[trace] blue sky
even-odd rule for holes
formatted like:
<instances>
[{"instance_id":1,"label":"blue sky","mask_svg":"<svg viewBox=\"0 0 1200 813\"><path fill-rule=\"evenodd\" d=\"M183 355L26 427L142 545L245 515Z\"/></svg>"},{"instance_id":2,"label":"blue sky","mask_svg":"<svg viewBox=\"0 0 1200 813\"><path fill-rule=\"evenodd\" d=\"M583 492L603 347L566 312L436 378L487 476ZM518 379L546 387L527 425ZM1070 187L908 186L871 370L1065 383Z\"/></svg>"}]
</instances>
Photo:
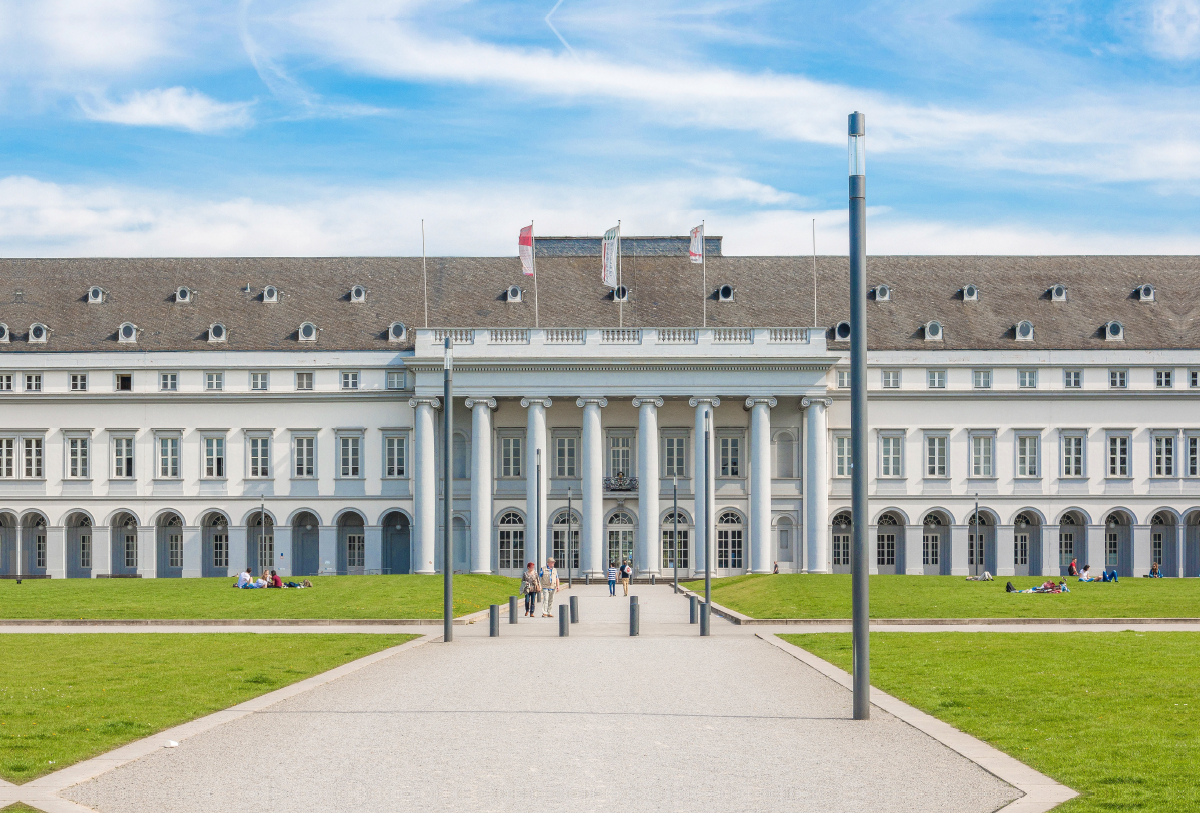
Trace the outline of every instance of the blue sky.
<instances>
[{"instance_id":1,"label":"blue sky","mask_svg":"<svg viewBox=\"0 0 1200 813\"><path fill-rule=\"evenodd\" d=\"M786 2L719 0L500 0L344 0L340 2L115 0L0 0L0 255L88 256L418 254L424 217L429 254L515 255L517 229L532 218L539 234L598 234L621 218L625 234L681 234L703 218L731 254L808 254L815 218L818 253L845 253L846 113L858 108L868 115L869 253L1197 253L1200 193L1200 0L1128 2Z\"/></svg>"}]
</instances>

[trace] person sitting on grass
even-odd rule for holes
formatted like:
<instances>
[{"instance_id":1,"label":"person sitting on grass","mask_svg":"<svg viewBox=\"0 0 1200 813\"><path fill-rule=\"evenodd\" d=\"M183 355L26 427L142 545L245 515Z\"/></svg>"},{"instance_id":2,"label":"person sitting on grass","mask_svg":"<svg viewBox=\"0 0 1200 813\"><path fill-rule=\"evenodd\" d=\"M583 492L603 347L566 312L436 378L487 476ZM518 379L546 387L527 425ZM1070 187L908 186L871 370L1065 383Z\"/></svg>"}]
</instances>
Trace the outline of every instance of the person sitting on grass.
<instances>
[{"instance_id":1,"label":"person sitting on grass","mask_svg":"<svg viewBox=\"0 0 1200 813\"><path fill-rule=\"evenodd\" d=\"M1082 571L1080 572L1078 580L1081 582L1086 582L1101 581L1100 578L1093 575L1090 570L1090 565L1085 565Z\"/></svg>"},{"instance_id":2,"label":"person sitting on grass","mask_svg":"<svg viewBox=\"0 0 1200 813\"><path fill-rule=\"evenodd\" d=\"M1073 558L1068 566L1068 576L1075 576L1079 575L1077 564L1077 560Z\"/></svg>"},{"instance_id":3,"label":"person sitting on grass","mask_svg":"<svg viewBox=\"0 0 1200 813\"><path fill-rule=\"evenodd\" d=\"M268 587L273 588L283 588L283 584L281 579L275 570L271 570L268 582Z\"/></svg>"},{"instance_id":4,"label":"person sitting on grass","mask_svg":"<svg viewBox=\"0 0 1200 813\"><path fill-rule=\"evenodd\" d=\"M235 586L239 588L254 588L254 583L251 568L247 567L245 571L239 574L237 581Z\"/></svg>"},{"instance_id":5,"label":"person sitting on grass","mask_svg":"<svg viewBox=\"0 0 1200 813\"><path fill-rule=\"evenodd\" d=\"M1158 563L1153 561L1150 571L1147 575L1148 578L1162 578L1162 573Z\"/></svg>"}]
</instances>

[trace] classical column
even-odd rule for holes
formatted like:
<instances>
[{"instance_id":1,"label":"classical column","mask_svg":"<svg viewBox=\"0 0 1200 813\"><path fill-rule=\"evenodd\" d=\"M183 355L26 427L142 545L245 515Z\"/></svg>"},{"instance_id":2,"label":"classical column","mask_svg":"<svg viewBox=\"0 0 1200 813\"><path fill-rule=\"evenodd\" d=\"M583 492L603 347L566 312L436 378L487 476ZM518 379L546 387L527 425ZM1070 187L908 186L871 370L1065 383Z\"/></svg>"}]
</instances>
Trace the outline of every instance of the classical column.
<instances>
[{"instance_id":1,"label":"classical column","mask_svg":"<svg viewBox=\"0 0 1200 813\"><path fill-rule=\"evenodd\" d=\"M703 572L708 553L710 529L713 521L712 514L715 509L715 472L717 464L715 460L715 410L720 404L719 397L703 398L691 397L688 405L695 410L694 448L693 453L694 473L693 484L694 490L695 568L697 572ZM705 471L705 415L711 416L708 450L711 464L710 471ZM706 481L709 485L709 500L704 499Z\"/></svg>"},{"instance_id":2,"label":"classical column","mask_svg":"<svg viewBox=\"0 0 1200 813\"><path fill-rule=\"evenodd\" d=\"M607 565L605 558L605 541L603 519L603 443L601 410L608 403L605 397L581 397L576 400L576 406L583 409L581 462L582 466L582 523L580 545L580 561L585 573L595 576L603 575Z\"/></svg>"},{"instance_id":3,"label":"classical column","mask_svg":"<svg viewBox=\"0 0 1200 813\"><path fill-rule=\"evenodd\" d=\"M526 522L527 534L526 539L527 561L535 561L540 569L550 554L545 537L545 529L548 523L547 505L548 478L550 461L547 449L545 409L552 405L551 398L522 398L520 402L523 408L527 408L526 503L528 516ZM542 457L540 491L540 501L537 462L539 449Z\"/></svg>"},{"instance_id":4,"label":"classical column","mask_svg":"<svg viewBox=\"0 0 1200 813\"><path fill-rule=\"evenodd\" d=\"M414 504L414 514L412 542L413 573L430 574L435 573L435 557L438 525L437 506L436 439L434 413L440 406L440 400L434 397L409 398L409 406L415 408L414 474L413 478ZM325 560L322 552L322 567Z\"/></svg>"},{"instance_id":5,"label":"classical column","mask_svg":"<svg viewBox=\"0 0 1200 813\"><path fill-rule=\"evenodd\" d=\"M338 552L338 526L320 525L318 529L318 574L337 574L339 569ZM431 516L430 522L436 530L436 520Z\"/></svg>"},{"instance_id":6,"label":"classical column","mask_svg":"<svg viewBox=\"0 0 1200 813\"><path fill-rule=\"evenodd\" d=\"M68 574L67 533L67 528L63 526L50 526L46 528L47 564L46 572L52 578L66 578Z\"/></svg>"},{"instance_id":7,"label":"classical column","mask_svg":"<svg viewBox=\"0 0 1200 813\"><path fill-rule=\"evenodd\" d=\"M998 525L995 529L995 542L996 566L995 576L1010 576L1015 575L1015 527L1011 525Z\"/></svg>"},{"instance_id":8,"label":"classical column","mask_svg":"<svg viewBox=\"0 0 1200 813\"><path fill-rule=\"evenodd\" d=\"M804 397L799 404L805 410L806 446L805 469L803 477L805 525L805 549L807 556L807 570L811 573L830 573L828 498L829 490L826 410L832 405L832 399L827 397Z\"/></svg>"},{"instance_id":9,"label":"classical column","mask_svg":"<svg viewBox=\"0 0 1200 813\"><path fill-rule=\"evenodd\" d=\"M638 550L635 557L642 574L661 574L661 559L659 505L660 484L659 469L657 409L664 405L662 397L634 397L631 403L639 412L638 468L639 486L639 529Z\"/></svg>"},{"instance_id":10,"label":"classical column","mask_svg":"<svg viewBox=\"0 0 1200 813\"><path fill-rule=\"evenodd\" d=\"M778 404L774 397L750 397L745 400L745 408L751 412L750 453L750 539L751 547L749 561L751 573L771 573L773 569L771 531L771 429L770 410Z\"/></svg>"},{"instance_id":11,"label":"classical column","mask_svg":"<svg viewBox=\"0 0 1200 813\"><path fill-rule=\"evenodd\" d=\"M275 568L281 577L289 577L293 575L293 529L291 525L274 525L272 531L274 539L274 556ZM190 529L184 529L185 575L187 577L189 533Z\"/></svg>"},{"instance_id":12,"label":"classical column","mask_svg":"<svg viewBox=\"0 0 1200 813\"><path fill-rule=\"evenodd\" d=\"M471 567L473 573L492 573L491 546L493 476L492 449L491 411L498 407L495 398L477 398L469 397L465 399L465 406L472 411L472 451L471 510Z\"/></svg>"},{"instance_id":13,"label":"classical column","mask_svg":"<svg viewBox=\"0 0 1200 813\"><path fill-rule=\"evenodd\" d=\"M369 574L382 572L382 527L377 525L367 525L364 529L364 573Z\"/></svg>"},{"instance_id":14,"label":"classical column","mask_svg":"<svg viewBox=\"0 0 1200 813\"><path fill-rule=\"evenodd\" d=\"M138 546L138 563L137 572L144 578L154 578L158 577L157 568L158 549L157 526L152 525L148 526L138 526L137 530Z\"/></svg>"},{"instance_id":15,"label":"classical column","mask_svg":"<svg viewBox=\"0 0 1200 813\"><path fill-rule=\"evenodd\" d=\"M92 577L111 575L113 569L112 538L112 530L110 525L97 525L90 528L92 539Z\"/></svg>"}]
</instances>

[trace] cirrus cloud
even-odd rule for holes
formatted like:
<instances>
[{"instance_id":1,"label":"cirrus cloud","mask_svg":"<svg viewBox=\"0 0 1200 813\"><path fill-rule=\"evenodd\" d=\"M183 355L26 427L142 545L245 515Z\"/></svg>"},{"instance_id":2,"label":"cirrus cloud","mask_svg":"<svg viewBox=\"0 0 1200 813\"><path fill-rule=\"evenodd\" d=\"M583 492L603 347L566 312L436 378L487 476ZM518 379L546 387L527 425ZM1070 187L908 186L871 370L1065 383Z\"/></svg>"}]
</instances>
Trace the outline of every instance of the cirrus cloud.
<instances>
[{"instance_id":1,"label":"cirrus cloud","mask_svg":"<svg viewBox=\"0 0 1200 813\"><path fill-rule=\"evenodd\" d=\"M85 115L91 120L128 125L173 128L205 133L247 126L251 123L250 102L220 102L200 92L178 86L135 92L118 102L111 101L103 96L91 99L80 97L78 102Z\"/></svg>"}]
</instances>

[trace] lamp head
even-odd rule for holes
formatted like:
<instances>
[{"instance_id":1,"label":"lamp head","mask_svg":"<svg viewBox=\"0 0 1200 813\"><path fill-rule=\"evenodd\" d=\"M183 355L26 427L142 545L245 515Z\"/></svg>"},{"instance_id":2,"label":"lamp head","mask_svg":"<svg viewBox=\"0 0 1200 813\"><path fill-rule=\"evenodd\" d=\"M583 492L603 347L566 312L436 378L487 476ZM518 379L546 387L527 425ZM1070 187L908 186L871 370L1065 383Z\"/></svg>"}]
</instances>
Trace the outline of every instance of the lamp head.
<instances>
[{"instance_id":1,"label":"lamp head","mask_svg":"<svg viewBox=\"0 0 1200 813\"><path fill-rule=\"evenodd\" d=\"M848 148L849 176L861 175L865 176L865 115L857 111L849 115L848 128Z\"/></svg>"},{"instance_id":2,"label":"lamp head","mask_svg":"<svg viewBox=\"0 0 1200 813\"><path fill-rule=\"evenodd\" d=\"M452 371L453 367L453 339L448 336L444 340L444 369L447 371Z\"/></svg>"}]
</instances>

